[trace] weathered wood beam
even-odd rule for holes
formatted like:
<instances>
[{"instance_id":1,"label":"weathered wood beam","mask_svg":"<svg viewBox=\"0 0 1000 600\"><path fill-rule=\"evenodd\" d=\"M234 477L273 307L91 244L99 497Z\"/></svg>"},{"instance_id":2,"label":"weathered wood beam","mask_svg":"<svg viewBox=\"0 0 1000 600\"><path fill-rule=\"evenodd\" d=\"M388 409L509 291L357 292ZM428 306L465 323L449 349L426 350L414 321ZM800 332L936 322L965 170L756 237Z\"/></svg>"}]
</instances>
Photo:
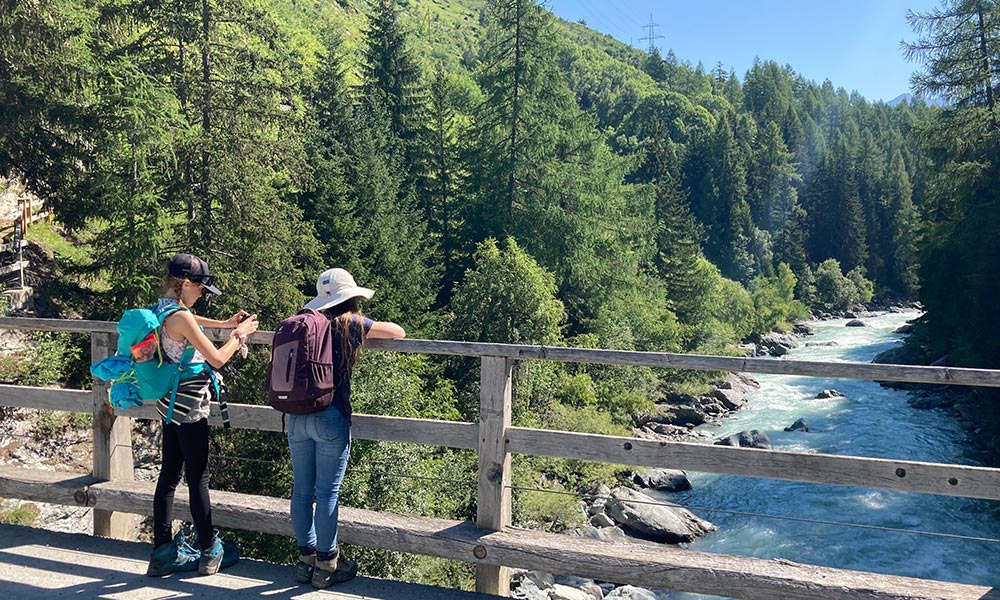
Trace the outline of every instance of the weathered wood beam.
<instances>
[{"instance_id":1,"label":"weathered wood beam","mask_svg":"<svg viewBox=\"0 0 1000 600\"><path fill-rule=\"evenodd\" d=\"M786 360L594 349L411 339L391 340L374 340L367 341L367 347L376 350L475 357L491 356L522 360L548 360L552 361L711 371L727 371L834 378L993 387L1000 387L1000 370L840 362ZM0 318L0 328L43 331L94 332L114 333L116 324L111 322L54 319ZM269 344L274 332L258 331L250 337L251 344ZM205 331L215 342L228 339L228 332L210 329Z\"/></svg>"},{"instance_id":2,"label":"weathered wood beam","mask_svg":"<svg viewBox=\"0 0 1000 600\"><path fill-rule=\"evenodd\" d=\"M340 513L342 540L346 543L466 561L481 565L518 567L568 575L577 575L619 583L752 600L1000 600L1000 589L806 565L784 560L768 560L692 551L666 545L622 544L513 528L495 532L479 529L472 523L377 512L343 507ZM153 484L130 482L95 483L91 477L0 466L0 497L76 505L148 515L152 509ZM212 492L213 518L219 526L291 536L288 500L217 491ZM178 511L188 510L186 492L178 489L175 502Z\"/></svg>"},{"instance_id":3,"label":"weathered wood beam","mask_svg":"<svg viewBox=\"0 0 1000 600\"><path fill-rule=\"evenodd\" d=\"M478 456L477 515L476 525L483 530L502 531L511 526L512 512L512 484L511 456L506 447L506 430L511 426L512 392L512 360L504 358L486 356L481 360ZM502 596L510 596L510 571L508 567L479 564L476 568L476 592Z\"/></svg>"},{"instance_id":4,"label":"weathered wood beam","mask_svg":"<svg viewBox=\"0 0 1000 600\"><path fill-rule=\"evenodd\" d=\"M759 450L742 448L511 427L507 429L508 452L639 466L670 468L791 481L863 487L986 499L1000 499L1000 469L899 460ZM353 418L352 435L356 438L443 446L462 449L478 449L478 424L356 414ZM92 404L91 392L0 385L0 405L81 412L90 412ZM268 407L234 404L230 408L233 427L282 432L281 414ZM115 413L135 418L160 419L152 404Z\"/></svg>"},{"instance_id":5,"label":"weathered wood beam","mask_svg":"<svg viewBox=\"0 0 1000 600\"><path fill-rule=\"evenodd\" d=\"M91 391L6 385L0 385L0 406L72 412L91 412L93 407L93 397Z\"/></svg>"},{"instance_id":6,"label":"weathered wood beam","mask_svg":"<svg viewBox=\"0 0 1000 600\"><path fill-rule=\"evenodd\" d=\"M1000 469L924 462L804 453L677 442L511 427L507 430L508 448L511 453L558 457L637 466L668 468L780 480L852 486L996 500L1000 498Z\"/></svg>"}]
</instances>

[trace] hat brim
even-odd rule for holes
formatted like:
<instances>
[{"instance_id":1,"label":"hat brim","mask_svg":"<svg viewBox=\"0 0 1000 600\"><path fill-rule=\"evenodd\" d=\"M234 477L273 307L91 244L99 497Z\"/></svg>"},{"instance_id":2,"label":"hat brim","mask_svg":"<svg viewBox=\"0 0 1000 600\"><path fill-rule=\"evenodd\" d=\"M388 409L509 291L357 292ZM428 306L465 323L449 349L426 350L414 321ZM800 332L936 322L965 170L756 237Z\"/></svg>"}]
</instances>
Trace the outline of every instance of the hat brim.
<instances>
[{"instance_id":1,"label":"hat brim","mask_svg":"<svg viewBox=\"0 0 1000 600\"><path fill-rule=\"evenodd\" d=\"M202 284L204 289L216 295L221 295L222 293L220 289L213 285L208 285Z\"/></svg>"},{"instance_id":2,"label":"hat brim","mask_svg":"<svg viewBox=\"0 0 1000 600\"><path fill-rule=\"evenodd\" d=\"M370 299L374 293L374 290L361 287L355 287L344 289L333 295L329 296L318 296L307 303L304 308L316 310L323 310L341 303L352 298L359 297Z\"/></svg>"}]
</instances>

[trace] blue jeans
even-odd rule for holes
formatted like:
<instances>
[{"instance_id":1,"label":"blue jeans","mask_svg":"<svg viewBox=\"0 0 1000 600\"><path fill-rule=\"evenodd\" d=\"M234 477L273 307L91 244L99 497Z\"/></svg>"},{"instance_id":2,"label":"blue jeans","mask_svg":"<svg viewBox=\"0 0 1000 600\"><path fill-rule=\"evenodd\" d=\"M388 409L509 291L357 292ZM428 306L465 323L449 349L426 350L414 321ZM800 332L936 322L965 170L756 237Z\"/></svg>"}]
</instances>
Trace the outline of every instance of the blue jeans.
<instances>
[{"instance_id":1,"label":"blue jeans","mask_svg":"<svg viewBox=\"0 0 1000 600\"><path fill-rule=\"evenodd\" d=\"M350 424L341 412L333 405L322 411L306 415L288 415L287 420L287 434L294 476L291 503L291 519L298 546L302 548L315 548L319 554L331 553L337 545L337 539L340 487L347 467L350 451ZM315 496L315 515L312 509Z\"/></svg>"}]
</instances>

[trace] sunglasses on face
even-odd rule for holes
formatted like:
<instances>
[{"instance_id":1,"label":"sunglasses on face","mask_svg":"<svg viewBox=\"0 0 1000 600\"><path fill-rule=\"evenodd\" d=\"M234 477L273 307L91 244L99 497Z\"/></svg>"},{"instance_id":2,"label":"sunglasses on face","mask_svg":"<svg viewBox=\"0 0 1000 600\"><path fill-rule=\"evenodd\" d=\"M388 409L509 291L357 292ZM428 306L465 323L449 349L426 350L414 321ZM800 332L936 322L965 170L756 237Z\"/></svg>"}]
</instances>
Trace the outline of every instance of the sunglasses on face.
<instances>
[{"instance_id":1,"label":"sunglasses on face","mask_svg":"<svg viewBox=\"0 0 1000 600\"><path fill-rule=\"evenodd\" d=\"M201 285L209 286L213 285L215 281L215 275L188 275L187 279L193 282L203 284Z\"/></svg>"}]
</instances>

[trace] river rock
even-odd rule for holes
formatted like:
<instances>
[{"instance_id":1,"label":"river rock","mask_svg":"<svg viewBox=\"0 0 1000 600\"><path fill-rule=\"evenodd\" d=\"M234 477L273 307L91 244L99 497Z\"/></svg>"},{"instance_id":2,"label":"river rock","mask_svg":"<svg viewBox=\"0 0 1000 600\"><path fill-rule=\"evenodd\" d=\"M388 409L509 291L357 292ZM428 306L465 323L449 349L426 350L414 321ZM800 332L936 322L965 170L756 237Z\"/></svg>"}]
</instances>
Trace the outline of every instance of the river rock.
<instances>
[{"instance_id":1,"label":"river rock","mask_svg":"<svg viewBox=\"0 0 1000 600\"><path fill-rule=\"evenodd\" d=\"M664 423L657 423L652 429L653 433L674 437L685 435L690 431L687 427Z\"/></svg>"},{"instance_id":2,"label":"river rock","mask_svg":"<svg viewBox=\"0 0 1000 600\"><path fill-rule=\"evenodd\" d=\"M624 586L617 587L604 597L607 599L643 600L657 600L656 595L649 590L629 585Z\"/></svg>"},{"instance_id":3,"label":"river rock","mask_svg":"<svg viewBox=\"0 0 1000 600\"><path fill-rule=\"evenodd\" d=\"M568 532L569 535L573 535L579 537L584 537L614 543L631 543L632 541L625 533L622 528L617 526L602 528L595 527L589 524L585 524L576 527Z\"/></svg>"},{"instance_id":4,"label":"river rock","mask_svg":"<svg viewBox=\"0 0 1000 600\"><path fill-rule=\"evenodd\" d=\"M567 586L585 592L588 596L594 600L602 600L604 597L604 592L600 586L592 579L573 576L565 576L555 575L555 581L556 585Z\"/></svg>"},{"instance_id":5,"label":"river rock","mask_svg":"<svg viewBox=\"0 0 1000 600\"><path fill-rule=\"evenodd\" d=\"M551 588L555 583L554 575L540 571L535 571L519 570L511 573L511 584L520 586L526 583L529 583L539 590L545 590Z\"/></svg>"},{"instance_id":6,"label":"river rock","mask_svg":"<svg viewBox=\"0 0 1000 600\"><path fill-rule=\"evenodd\" d=\"M633 478L634 482L642 487L655 489L659 491L672 492L686 491L691 489L691 485L684 471L669 469L648 469L641 473L636 473Z\"/></svg>"},{"instance_id":7,"label":"river rock","mask_svg":"<svg viewBox=\"0 0 1000 600\"><path fill-rule=\"evenodd\" d=\"M772 332L762 336L752 336L750 339L760 346L766 348L772 356L782 356L788 353L792 349L798 347L798 342L793 335L776 332Z\"/></svg>"},{"instance_id":8,"label":"river rock","mask_svg":"<svg viewBox=\"0 0 1000 600\"><path fill-rule=\"evenodd\" d=\"M852 319L846 323L845 327L867 327L866 323L859 319Z\"/></svg>"},{"instance_id":9,"label":"river rock","mask_svg":"<svg viewBox=\"0 0 1000 600\"><path fill-rule=\"evenodd\" d=\"M815 399L828 399L836 397L845 397L844 394L834 389L830 389L822 391L815 396Z\"/></svg>"},{"instance_id":10,"label":"river rock","mask_svg":"<svg viewBox=\"0 0 1000 600\"><path fill-rule=\"evenodd\" d=\"M771 445L770 441L767 435L762 431L754 429L754 430L740 432L720 439L714 442L714 445L719 445L741 447L751 448L770 449Z\"/></svg>"},{"instance_id":11,"label":"river rock","mask_svg":"<svg viewBox=\"0 0 1000 600\"><path fill-rule=\"evenodd\" d=\"M639 535L655 541L673 544L692 541L701 535L716 530L715 525L703 520L684 508L656 504L655 499L640 492L626 488L619 487L614 489L605 509L608 515L622 526Z\"/></svg>"},{"instance_id":12,"label":"river rock","mask_svg":"<svg viewBox=\"0 0 1000 600\"><path fill-rule=\"evenodd\" d=\"M611 488L604 484L600 484L589 491L589 503L588 514L592 516L603 513L605 505L611 494Z\"/></svg>"},{"instance_id":13,"label":"river rock","mask_svg":"<svg viewBox=\"0 0 1000 600\"><path fill-rule=\"evenodd\" d=\"M900 334L911 334L913 331L913 325L908 323L896 328L893 333Z\"/></svg>"},{"instance_id":14,"label":"river rock","mask_svg":"<svg viewBox=\"0 0 1000 600\"><path fill-rule=\"evenodd\" d=\"M615 525L614 521L607 515L603 513L593 515L588 522L593 526L599 528L603 528L614 527Z\"/></svg>"},{"instance_id":15,"label":"river rock","mask_svg":"<svg viewBox=\"0 0 1000 600\"><path fill-rule=\"evenodd\" d=\"M668 424L673 423L676 416L674 409L674 405L663 403L657 403L651 411L636 415L634 419L638 427L643 427L651 424L662 423Z\"/></svg>"},{"instance_id":16,"label":"river rock","mask_svg":"<svg viewBox=\"0 0 1000 600\"><path fill-rule=\"evenodd\" d=\"M553 587L547 590L548 596L550 600L594 600L594 596L586 591L565 585L555 584ZM596 600L602 600L603 596L599 596Z\"/></svg>"},{"instance_id":17,"label":"river rock","mask_svg":"<svg viewBox=\"0 0 1000 600\"><path fill-rule=\"evenodd\" d=\"M736 389L725 389L717 388L712 391L712 396L723 406L729 411L733 411L738 410L743 407L746 403L745 393Z\"/></svg>"},{"instance_id":18,"label":"river rock","mask_svg":"<svg viewBox=\"0 0 1000 600\"><path fill-rule=\"evenodd\" d=\"M541 590L535 586L531 581L524 581L517 584L511 583L510 597L519 600L549 600L549 596L547 590Z\"/></svg>"},{"instance_id":19,"label":"river rock","mask_svg":"<svg viewBox=\"0 0 1000 600\"><path fill-rule=\"evenodd\" d=\"M662 403L658 403L652 413L645 413L636 417L636 424L641 427L652 422L667 423L679 426L699 426L710 420L710 414L705 410L702 400L687 394L668 393Z\"/></svg>"},{"instance_id":20,"label":"river rock","mask_svg":"<svg viewBox=\"0 0 1000 600\"><path fill-rule=\"evenodd\" d=\"M884 364L927 365L930 361L924 348L915 344L905 343L900 343L899 345L877 354L872 360L873 363Z\"/></svg>"},{"instance_id":21,"label":"river rock","mask_svg":"<svg viewBox=\"0 0 1000 600\"><path fill-rule=\"evenodd\" d=\"M793 325L792 329L792 333L796 335L803 336L807 336L814 335L814 331L812 327L807 324L803 322L798 322Z\"/></svg>"},{"instance_id":22,"label":"river rock","mask_svg":"<svg viewBox=\"0 0 1000 600\"><path fill-rule=\"evenodd\" d=\"M717 417L725 414L730 411L719 399L714 396L702 396L698 398L698 404L703 412L707 415L715 416Z\"/></svg>"},{"instance_id":23,"label":"river rock","mask_svg":"<svg viewBox=\"0 0 1000 600\"><path fill-rule=\"evenodd\" d=\"M760 387L760 383L751 376L744 373L729 372L723 379L712 384L716 389L733 390L745 394Z\"/></svg>"},{"instance_id":24,"label":"river rock","mask_svg":"<svg viewBox=\"0 0 1000 600\"><path fill-rule=\"evenodd\" d=\"M808 432L809 428L806 422L803 418L798 418L791 426L783 428L785 432L799 431Z\"/></svg>"}]
</instances>

